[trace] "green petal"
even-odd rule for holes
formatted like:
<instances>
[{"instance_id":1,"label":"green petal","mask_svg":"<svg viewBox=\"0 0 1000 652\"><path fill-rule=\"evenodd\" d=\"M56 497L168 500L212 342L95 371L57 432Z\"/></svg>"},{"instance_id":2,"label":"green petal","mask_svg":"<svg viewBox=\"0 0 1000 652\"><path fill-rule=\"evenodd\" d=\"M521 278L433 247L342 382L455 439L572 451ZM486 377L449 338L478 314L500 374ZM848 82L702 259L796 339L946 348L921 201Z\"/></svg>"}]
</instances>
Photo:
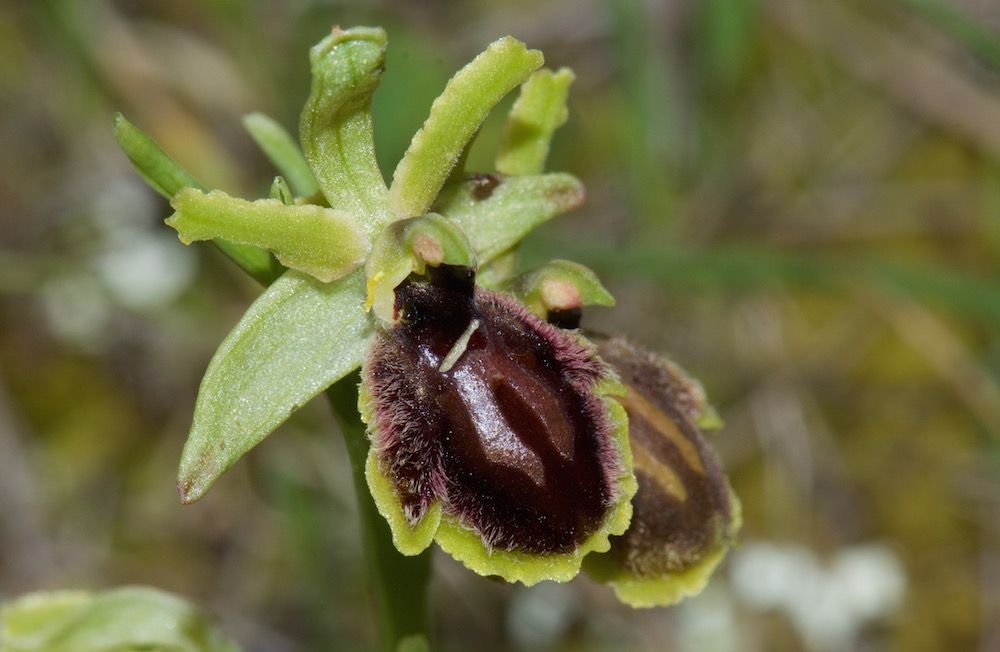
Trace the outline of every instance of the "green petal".
<instances>
[{"instance_id":1,"label":"green petal","mask_svg":"<svg viewBox=\"0 0 1000 652\"><path fill-rule=\"evenodd\" d=\"M229 196L219 190L206 193L188 187L180 191L171 202L176 212L165 222L177 231L182 242L222 238L234 242L253 245L273 252L279 261L287 267L307 273L327 283L343 276L361 265L369 249L369 244L359 223L345 212L307 204L289 206L274 198L251 201Z\"/></svg>"},{"instance_id":2,"label":"green petal","mask_svg":"<svg viewBox=\"0 0 1000 652\"><path fill-rule=\"evenodd\" d=\"M613 297L604 287L593 271L582 265L568 260L553 260L508 281L501 285L501 290L511 293L534 313L546 320L549 310L567 310L589 305L613 306L615 302Z\"/></svg>"},{"instance_id":3,"label":"green petal","mask_svg":"<svg viewBox=\"0 0 1000 652\"><path fill-rule=\"evenodd\" d=\"M200 387L192 428L182 456L178 485L183 502L191 502L201 497L218 476L287 419L290 414L333 383L360 366L372 329L371 321L361 308L366 295L363 272L357 271L330 284L325 284L290 270L271 285L254 303L222 344L210 363Z\"/></svg>"},{"instance_id":4,"label":"green petal","mask_svg":"<svg viewBox=\"0 0 1000 652\"><path fill-rule=\"evenodd\" d=\"M302 197L310 197L318 191L318 185L297 143L287 131L275 120L260 112L254 112L244 116L243 124L251 136L272 163L287 180L295 193Z\"/></svg>"},{"instance_id":5,"label":"green petal","mask_svg":"<svg viewBox=\"0 0 1000 652\"><path fill-rule=\"evenodd\" d=\"M370 109L372 97L381 79L387 41L385 32L380 28L361 27L344 30L335 27L331 33L311 49L312 88L300 119L300 136L305 157L329 205L363 218L369 237L374 237L388 220L387 187L376 162Z\"/></svg>"},{"instance_id":6,"label":"green petal","mask_svg":"<svg viewBox=\"0 0 1000 652\"><path fill-rule=\"evenodd\" d=\"M29 594L5 606L0 617L0 641L4 652L133 652L137 650L157 650L161 652L238 652L239 648L214 627L205 615L184 600L163 591L139 587L127 587L99 593L78 591Z\"/></svg>"},{"instance_id":7,"label":"green petal","mask_svg":"<svg viewBox=\"0 0 1000 652\"><path fill-rule=\"evenodd\" d=\"M430 115L415 136L395 171L389 194L389 204L396 217L409 217L423 214L429 210L442 186L459 160L466 145L473 137L492 108L544 62L540 51L527 49L524 44L508 36L496 41L453 76L431 107Z\"/></svg>"},{"instance_id":8,"label":"green petal","mask_svg":"<svg viewBox=\"0 0 1000 652\"><path fill-rule=\"evenodd\" d=\"M168 199L172 199L183 188L205 189L191 174L165 153L158 143L118 113L115 117L115 136L120 146L139 173L152 188ZM280 275L281 269L267 252L253 246L239 244L219 239L213 241L218 248L252 277L263 285L267 285Z\"/></svg>"},{"instance_id":9,"label":"green petal","mask_svg":"<svg viewBox=\"0 0 1000 652\"><path fill-rule=\"evenodd\" d=\"M608 379L594 389L603 397L613 428L612 436L622 458L624 471L618 480L618 495L616 501L610 508L601 527L571 553L547 555L526 554L521 552L487 548L478 534L465 527L452 516L445 514L434 538L441 548L478 574L488 576L498 576L509 582L521 582L529 586L545 580L564 582L571 580L579 573L583 559L591 552L599 553L608 551L610 547L609 536L616 536L625 532L629 525L632 513L631 500L637 488L636 480L632 472L632 457L628 437L628 421L624 409L612 397L621 393L622 389L615 379Z\"/></svg>"},{"instance_id":10,"label":"green petal","mask_svg":"<svg viewBox=\"0 0 1000 652\"><path fill-rule=\"evenodd\" d=\"M535 228L555 216L577 207L583 203L585 194L582 184L570 174L555 173L538 175L480 177L445 187L435 205L435 210L456 223L465 232L479 257L480 264L484 264L510 249Z\"/></svg>"},{"instance_id":11,"label":"green petal","mask_svg":"<svg viewBox=\"0 0 1000 652\"><path fill-rule=\"evenodd\" d=\"M368 297L366 301L366 308L374 307L375 314L385 323L393 322L394 289L412 272L423 273L427 264L433 267L444 264L476 268L477 264L476 256L464 232L455 224L441 215L430 213L419 217L398 220L388 225L376 241L365 267L368 284Z\"/></svg>"},{"instance_id":12,"label":"green petal","mask_svg":"<svg viewBox=\"0 0 1000 652\"><path fill-rule=\"evenodd\" d=\"M570 86L576 77L569 68L562 68L557 72L547 69L538 70L522 85L519 97L513 106L507 120L499 152L496 159L496 169L503 174L537 174L543 172L554 131L565 123L568 116L566 104Z\"/></svg>"}]
</instances>

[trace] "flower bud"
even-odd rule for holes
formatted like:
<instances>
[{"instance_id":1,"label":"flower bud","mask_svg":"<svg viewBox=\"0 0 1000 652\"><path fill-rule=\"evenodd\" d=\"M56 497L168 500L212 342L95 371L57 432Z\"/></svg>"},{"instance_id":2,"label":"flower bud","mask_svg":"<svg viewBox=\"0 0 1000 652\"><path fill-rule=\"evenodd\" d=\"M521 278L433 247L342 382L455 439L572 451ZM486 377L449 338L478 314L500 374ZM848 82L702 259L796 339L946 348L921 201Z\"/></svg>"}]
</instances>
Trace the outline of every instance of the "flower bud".
<instances>
[{"instance_id":1,"label":"flower bud","mask_svg":"<svg viewBox=\"0 0 1000 652\"><path fill-rule=\"evenodd\" d=\"M587 570L592 576L613 586L619 598L635 607L669 605L700 591L736 536L741 523L740 506L714 452L695 423L713 414L699 383L686 375L676 364L638 347L621 337L596 339L601 357L616 369L627 392L619 399L628 413L630 441L639 488L633 500L633 518L624 536L614 538L609 553L587 557Z\"/></svg>"},{"instance_id":2,"label":"flower bud","mask_svg":"<svg viewBox=\"0 0 1000 652\"><path fill-rule=\"evenodd\" d=\"M609 395L619 389L613 373L595 354L592 345L578 335L546 324L508 296L475 287L472 268L444 265L428 269L429 282L406 281L395 290L395 323L377 333L363 370L361 406L373 444L368 466L369 485L381 513L389 520L397 547L406 554L417 554L433 540L473 570L531 584L543 579L568 580L576 574L585 553L608 550L608 534L621 534L627 527L635 485L622 409Z\"/></svg>"}]
</instances>

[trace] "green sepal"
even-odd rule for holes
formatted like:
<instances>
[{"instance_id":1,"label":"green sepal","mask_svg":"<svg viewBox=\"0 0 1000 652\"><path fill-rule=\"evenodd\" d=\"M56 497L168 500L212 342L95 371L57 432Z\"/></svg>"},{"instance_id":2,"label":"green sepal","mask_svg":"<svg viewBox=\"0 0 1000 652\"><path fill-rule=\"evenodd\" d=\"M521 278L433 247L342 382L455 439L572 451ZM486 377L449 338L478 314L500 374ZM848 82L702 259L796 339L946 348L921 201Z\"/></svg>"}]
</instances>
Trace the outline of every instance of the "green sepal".
<instances>
[{"instance_id":1,"label":"green sepal","mask_svg":"<svg viewBox=\"0 0 1000 652\"><path fill-rule=\"evenodd\" d=\"M243 116L243 124L245 128L270 161L287 180L296 195L303 197L308 197L316 193L319 188L315 178L296 141L277 121L260 112L253 112Z\"/></svg>"},{"instance_id":2,"label":"green sepal","mask_svg":"<svg viewBox=\"0 0 1000 652\"><path fill-rule=\"evenodd\" d=\"M542 52L527 49L523 43L511 37L504 37L494 42L450 79L441 95L434 101L427 119L421 129L414 136L408 149L396 167L389 193L389 206L396 217L410 217L423 214L428 211L465 149L493 107L506 95L543 64Z\"/></svg>"},{"instance_id":3,"label":"green sepal","mask_svg":"<svg viewBox=\"0 0 1000 652\"><path fill-rule=\"evenodd\" d=\"M518 250L516 246L493 258L487 265L481 265L477 273L476 282L485 287L492 289L497 289L515 274L518 262Z\"/></svg>"},{"instance_id":4,"label":"green sepal","mask_svg":"<svg viewBox=\"0 0 1000 652\"><path fill-rule=\"evenodd\" d=\"M388 191L376 161L370 108L372 97L381 79L387 42L385 31L380 28L358 27L345 30L335 27L331 33L310 50L312 77L311 91L301 114L300 135L304 155L321 190L331 207L344 210L362 219L369 237L374 237L388 220L387 195Z\"/></svg>"},{"instance_id":5,"label":"green sepal","mask_svg":"<svg viewBox=\"0 0 1000 652\"><path fill-rule=\"evenodd\" d=\"M563 173L551 173L538 175L476 177L444 188L435 204L435 211L452 220L466 233L482 265L511 249L536 227L559 214L572 210L583 203L586 194L582 185L574 176Z\"/></svg>"},{"instance_id":6,"label":"green sepal","mask_svg":"<svg viewBox=\"0 0 1000 652\"><path fill-rule=\"evenodd\" d=\"M176 194L171 203L176 212L164 222L177 231L182 242L189 244L193 241L223 238L229 241L252 245L271 251L283 265L306 273L324 282L330 282L347 274L362 265L370 246L359 223L345 212L306 204L289 206L276 199L246 200L230 196L218 190L206 193L187 187Z\"/></svg>"},{"instance_id":7,"label":"green sepal","mask_svg":"<svg viewBox=\"0 0 1000 652\"><path fill-rule=\"evenodd\" d=\"M164 152L157 142L125 118L121 113L116 113L114 121L115 138L137 171L150 187L168 199L172 199L183 188L206 189L189 172ZM284 271L267 252L256 247L217 239L212 242L227 256L252 277L263 285L269 284Z\"/></svg>"},{"instance_id":8,"label":"green sepal","mask_svg":"<svg viewBox=\"0 0 1000 652\"><path fill-rule=\"evenodd\" d=\"M155 650L161 652L239 652L239 647L221 633L202 612L181 598L159 590L142 587L124 587L97 593L78 591L40 592L27 595L5 605L0 613L0 648L5 652L134 652L138 650Z\"/></svg>"},{"instance_id":9,"label":"green sepal","mask_svg":"<svg viewBox=\"0 0 1000 652\"><path fill-rule=\"evenodd\" d=\"M444 264L476 268L477 258L464 232L455 224L441 215L430 213L419 217L398 220L386 226L381 235L377 238L366 263L367 289L366 309L373 308L376 316L386 324L393 322L394 289L413 272L423 274L427 265L434 267Z\"/></svg>"},{"instance_id":10,"label":"green sepal","mask_svg":"<svg viewBox=\"0 0 1000 652\"><path fill-rule=\"evenodd\" d=\"M669 606L701 592L729 550L731 543L727 541L719 543L697 563L676 572L646 577L630 573L610 555L602 554L591 555L584 561L584 569L593 579L611 586L620 601L634 608L647 608ZM732 524L733 531L738 531L742 525L741 504L735 494L731 492Z\"/></svg>"},{"instance_id":11,"label":"green sepal","mask_svg":"<svg viewBox=\"0 0 1000 652\"><path fill-rule=\"evenodd\" d=\"M291 270L272 284L252 305L217 350L203 378L196 403L192 428L182 455L177 485L184 503L200 499L216 478L318 393L359 367L373 331L371 321L361 308L365 297L365 277L360 269L328 285Z\"/></svg>"},{"instance_id":12,"label":"green sepal","mask_svg":"<svg viewBox=\"0 0 1000 652\"><path fill-rule=\"evenodd\" d=\"M522 86L519 95L508 116L495 165L498 172L506 174L537 174L543 172L554 132L567 121L568 113L566 104L570 86L576 77L570 69L562 68L557 72L547 69L537 70Z\"/></svg>"},{"instance_id":13,"label":"green sepal","mask_svg":"<svg viewBox=\"0 0 1000 652\"><path fill-rule=\"evenodd\" d=\"M611 306L615 304L614 298L604 287L594 272L581 264L566 260L557 259L521 274L502 284L500 289L511 294L542 319L546 319L550 310L569 310L589 305Z\"/></svg>"},{"instance_id":14,"label":"green sepal","mask_svg":"<svg viewBox=\"0 0 1000 652\"><path fill-rule=\"evenodd\" d=\"M441 548L474 572L486 576L498 576L509 582L521 582L529 586L545 580L563 582L573 579L579 572L584 558L591 553L603 553L610 549L609 537L623 534L628 528L632 513L631 500L637 489L637 482L632 471L632 455L628 437L628 419L624 410L614 398L625 390L613 375L595 385L594 390L602 399L605 404L612 427L612 437L622 461L622 473L617 480L617 497L610 507L600 528L592 534L571 553L541 555L487 548L478 534L463 525L454 517L444 514L434 538Z\"/></svg>"}]
</instances>

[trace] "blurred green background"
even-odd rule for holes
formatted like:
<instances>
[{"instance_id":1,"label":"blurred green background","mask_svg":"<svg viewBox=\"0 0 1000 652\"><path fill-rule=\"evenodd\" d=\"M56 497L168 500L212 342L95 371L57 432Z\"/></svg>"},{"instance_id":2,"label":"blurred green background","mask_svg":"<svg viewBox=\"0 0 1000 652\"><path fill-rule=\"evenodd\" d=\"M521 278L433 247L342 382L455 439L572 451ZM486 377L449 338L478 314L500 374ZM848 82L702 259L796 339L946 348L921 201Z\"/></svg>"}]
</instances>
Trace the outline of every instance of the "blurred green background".
<instances>
[{"instance_id":1,"label":"blurred green background","mask_svg":"<svg viewBox=\"0 0 1000 652\"><path fill-rule=\"evenodd\" d=\"M441 650L783 651L788 650L1000 650L1000 4L975 0L617 0L342 2L311 0L57 1L3 0L0 14L0 599L41 588L150 584L189 596L210 608L250 652L365 650L375 643L344 449L323 403L311 404L225 476L199 505L180 507L173 480L201 374L211 354L259 290L210 246L183 247L161 222L170 208L137 177L112 138L112 113L120 109L208 185L249 196L264 196L274 173L239 124L243 113L262 109L293 129L308 89L307 49L334 25L381 24L391 36L387 70L374 104L378 156L389 174L449 75L493 39L509 33L544 51L549 66L575 69L568 124L557 135L549 168L579 175L589 190L585 207L542 228L525 244L525 263L568 257L596 268L619 300L616 308L589 311L584 324L667 353L702 379L728 427L712 436L744 505L743 540L702 595L674 608L631 612L586 577L567 585L508 586L475 576L438 554L431 594L433 636ZM470 169L489 170L507 102L487 123L471 156Z\"/></svg>"}]
</instances>

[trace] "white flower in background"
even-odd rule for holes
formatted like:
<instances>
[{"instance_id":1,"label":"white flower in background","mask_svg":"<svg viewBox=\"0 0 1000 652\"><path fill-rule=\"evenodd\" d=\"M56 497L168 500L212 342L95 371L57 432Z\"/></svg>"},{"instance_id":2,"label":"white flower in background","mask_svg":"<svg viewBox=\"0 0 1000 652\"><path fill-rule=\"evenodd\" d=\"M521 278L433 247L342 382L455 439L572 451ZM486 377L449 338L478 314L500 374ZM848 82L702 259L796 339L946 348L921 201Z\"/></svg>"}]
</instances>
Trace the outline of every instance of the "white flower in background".
<instances>
[{"instance_id":1,"label":"white flower in background","mask_svg":"<svg viewBox=\"0 0 1000 652\"><path fill-rule=\"evenodd\" d=\"M813 551L803 546L762 543L746 544L732 560L731 577L737 595L755 608L779 610L785 614L811 650L825 651L849 648L863 626L870 622L890 615L901 605L905 591L906 577L900 561L891 550L881 544L866 544L844 548L828 563L821 562Z\"/></svg>"}]
</instances>

